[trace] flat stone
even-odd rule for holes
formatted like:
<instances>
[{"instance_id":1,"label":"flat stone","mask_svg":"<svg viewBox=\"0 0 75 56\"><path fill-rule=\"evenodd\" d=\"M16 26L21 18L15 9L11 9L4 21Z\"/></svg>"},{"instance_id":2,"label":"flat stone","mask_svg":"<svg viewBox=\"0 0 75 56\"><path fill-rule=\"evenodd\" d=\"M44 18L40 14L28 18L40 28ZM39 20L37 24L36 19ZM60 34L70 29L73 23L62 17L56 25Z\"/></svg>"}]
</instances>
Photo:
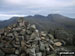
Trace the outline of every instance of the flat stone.
<instances>
[{"instance_id":1,"label":"flat stone","mask_svg":"<svg viewBox=\"0 0 75 56\"><path fill-rule=\"evenodd\" d=\"M62 46L62 43L61 42L57 42L53 44L56 46Z\"/></svg>"}]
</instances>

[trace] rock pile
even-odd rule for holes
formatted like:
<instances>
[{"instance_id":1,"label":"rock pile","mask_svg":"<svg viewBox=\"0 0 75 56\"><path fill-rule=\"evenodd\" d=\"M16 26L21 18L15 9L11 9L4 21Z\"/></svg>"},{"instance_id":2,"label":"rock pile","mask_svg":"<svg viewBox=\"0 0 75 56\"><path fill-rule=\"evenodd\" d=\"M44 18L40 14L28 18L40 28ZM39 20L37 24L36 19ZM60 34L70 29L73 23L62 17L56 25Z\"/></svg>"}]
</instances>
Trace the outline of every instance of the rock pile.
<instances>
[{"instance_id":1,"label":"rock pile","mask_svg":"<svg viewBox=\"0 0 75 56\"><path fill-rule=\"evenodd\" d=\"M59 48L62 50L64 50L64 48L62 49L62 45L63 45L61 40L55 39L54 40L54 36L51 34L46 33L48 32L43 31L39 31L36 27L35 25L32 25L27 22L26 22L21 18L17 21L18 22L5 28L0 30L0 56L51 56L52 54L55 55L55 53L60 49L56 49Z\"/></svg>"}]
</instances>

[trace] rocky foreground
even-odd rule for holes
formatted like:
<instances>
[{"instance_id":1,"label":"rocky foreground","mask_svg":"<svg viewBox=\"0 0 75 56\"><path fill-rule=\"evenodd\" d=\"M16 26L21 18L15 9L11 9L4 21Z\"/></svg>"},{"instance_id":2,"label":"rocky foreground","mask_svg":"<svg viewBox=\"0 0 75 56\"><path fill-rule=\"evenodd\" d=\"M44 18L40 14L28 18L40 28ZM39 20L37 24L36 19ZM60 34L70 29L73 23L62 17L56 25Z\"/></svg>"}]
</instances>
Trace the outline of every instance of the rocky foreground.
<instances>
[{"instance_id":1,"label":"rocky foreground","mask_svg":"<svg viewBox=\"0 0 75 56\"><path fill-rule=\"evenodd\" d=\"M22 19L20 19L17 21L18 22L5 28L0 30L0 56L56 56L59 50L60 51L69 51L67 49L63 47L65 44L65 42L63 40L55 39L53 35L44 31L39 31L36 27L35 25L32 25Z\"/></svg>"}]
</instances>

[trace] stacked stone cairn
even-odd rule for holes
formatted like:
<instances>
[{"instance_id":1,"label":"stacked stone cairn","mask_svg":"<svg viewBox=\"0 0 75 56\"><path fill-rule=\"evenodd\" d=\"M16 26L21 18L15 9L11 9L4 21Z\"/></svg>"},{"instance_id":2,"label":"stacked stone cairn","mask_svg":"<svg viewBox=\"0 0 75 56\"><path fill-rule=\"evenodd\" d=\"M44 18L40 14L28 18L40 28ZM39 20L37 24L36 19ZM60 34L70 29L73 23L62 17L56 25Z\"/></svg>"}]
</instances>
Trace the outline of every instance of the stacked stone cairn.
<instances>
[{"instance_id":1,"label":"stacked stone cairn","mask_svg":"<svg viewBox=\"0 0 75 56\"><path fill-rule=\"evenodd\" d=\"M3 29L0 29L0 56L54 56L52 55L56 56L57 51L58 49L56 48L62 48L62 42L60 40L56 39L53 38L55 37L51 34L46 33L48 32L43 31L39 31L36 27L36 26L32 24L32 25L27 22L22 18L18 19L18 20L15 24L8 26ZM63 49L64 51L64 48Z\"/></svg>"}]
</instances>

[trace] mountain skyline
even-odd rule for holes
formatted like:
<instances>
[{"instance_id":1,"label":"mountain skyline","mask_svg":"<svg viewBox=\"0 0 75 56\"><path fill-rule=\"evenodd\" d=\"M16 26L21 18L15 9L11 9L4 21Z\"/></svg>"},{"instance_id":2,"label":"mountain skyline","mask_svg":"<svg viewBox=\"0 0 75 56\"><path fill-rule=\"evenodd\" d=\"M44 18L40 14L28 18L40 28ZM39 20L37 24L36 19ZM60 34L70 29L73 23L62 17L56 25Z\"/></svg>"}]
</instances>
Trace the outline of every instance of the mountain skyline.
<instances>
[{"instance_id":1,"label":"mountain skyline","mask_svg":"<svg viewBox=\"0 0 75 56\"><path fill-rule=\"evenodd\" d=\"M35 16L42 16L46 17L50 15L58 15L70 18L71 19L75 19L75 18L73 18L60 14L50 14L46 15L37 14L33 15L12 15L14 16L10 15L9 14L10 17L6 19L0 19L0 21L3 21L8 20L14 17L24 17ZM7 14L6 16L8 16Z\"/></svg>"},{"instance_id":2,"label":"mountain skyline","mask_svg":"<svg viewBox=\"0 0 75 56\"><path fill-rule=\"evenodd\" d=\"M8 20L0 21L0 28L3 28L13 24L17 22L16 21L20 18L22 18L27 22L28 22L32 24L35 24L39 30L43 30L56 29L62 29L62 28L67 30L70 31L75 32L75 19L70 18L59 14L50 14L46 16L40 15L29 16L23 17L13 17Z\"/></svg>"},{"instance_id":3,"label":"mountain skyline","mask_svg":"<svg viewBox=\"0 0 75 56\"><path fill-rule=\"evenodd\" d=\"M45 16L49 14L59 14L73 18L75 18L75 11L74 13L75 7L75 0L0 0L0 20L5 20L15 16L21 16L34 15L36 14L45 15Z\"/></svg>"}]
</instances>

